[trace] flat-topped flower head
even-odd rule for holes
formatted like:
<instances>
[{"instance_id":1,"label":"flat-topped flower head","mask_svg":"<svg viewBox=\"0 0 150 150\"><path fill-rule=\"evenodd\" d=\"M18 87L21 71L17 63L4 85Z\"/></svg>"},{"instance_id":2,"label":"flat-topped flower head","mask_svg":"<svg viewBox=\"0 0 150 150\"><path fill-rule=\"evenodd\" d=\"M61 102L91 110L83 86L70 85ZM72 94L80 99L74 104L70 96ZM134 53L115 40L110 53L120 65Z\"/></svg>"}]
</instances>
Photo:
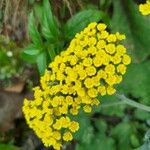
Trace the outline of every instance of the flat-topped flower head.
<instances>
[{"instance_id":1,"label":"flat-topped flower head","mask_svg":"<svg viewBox=\"0 0 150 150\"><path fill-rule=\"evenodd\" d=\"M148 0L145 2L147 3L141 4L139 6L139 10L142 14L143 15L150 15L150 1Z\"/></svg>"},{"instance_id":2,"label":"flat-topped flower head","mask_svg":"<svg viewBox=\"0 0 150 150\"><path fill-rule=\"evenodd\" d=\"M71 116L79 115L78 114L81 110L87 113L91 112L94 105L98 106L100 102L97 98L98 95L102 96L108 94L106 95L111 95L116 92L115 85L120 83L122 81L122 77L126 71L126 66L131 63L131 58L126 53L126 48L119 42L125 39L125 35L123 35L118 32L114 34L109 34L106 30L107 26L105 24L93 22L81 32L76 34L74 39L70 43L70 44L66 50L61 52L60 55L56 56L53 62L50 63L48 68L45 72L44 76L42 76L40 81L41 85L35 88L34 89L34 99L29 101L26 98L24 101L23 112L28 123L30 128L34 130L37 135L42 141L46 147L53 146L54 149L59 150L61 149L63 142L70 141L73 139L73 134L79 130L79 123L74 120L73 121Z\"/></svg>"}]
</instances>

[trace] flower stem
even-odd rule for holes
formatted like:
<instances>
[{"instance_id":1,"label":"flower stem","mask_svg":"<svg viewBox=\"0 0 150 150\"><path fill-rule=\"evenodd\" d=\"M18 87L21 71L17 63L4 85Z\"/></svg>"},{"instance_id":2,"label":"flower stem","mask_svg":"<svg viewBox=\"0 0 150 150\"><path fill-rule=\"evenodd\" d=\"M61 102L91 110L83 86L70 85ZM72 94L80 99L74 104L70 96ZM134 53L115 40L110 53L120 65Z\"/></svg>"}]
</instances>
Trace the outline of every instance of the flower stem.
<instances>
[{"instance_id":1,"label":"flower stem","mask_svg":"<svg viewBox=\"0 0 150 150\"><path fill-rule=\"evenodd\" d=\"M125 95L121 94L116 94L116 97L123 101L125 103L129 105L140 109L145 111L150 112L150 107L139 103L134 101L134 100L127 98Z\"/></svg>"},{"instance_id":2,"label":"flower stem","mask_svg":"<svg viewBox=\"0 0 150 150\"><path fill-rule=\"evenodd\" d=\"M119 101L116 102L113 102L105 104L101 104L101 106L99 107L104 108L111 107L121 105L127 104L125 102L121 101L117 102Z\"/></svg>"}]
</instances>

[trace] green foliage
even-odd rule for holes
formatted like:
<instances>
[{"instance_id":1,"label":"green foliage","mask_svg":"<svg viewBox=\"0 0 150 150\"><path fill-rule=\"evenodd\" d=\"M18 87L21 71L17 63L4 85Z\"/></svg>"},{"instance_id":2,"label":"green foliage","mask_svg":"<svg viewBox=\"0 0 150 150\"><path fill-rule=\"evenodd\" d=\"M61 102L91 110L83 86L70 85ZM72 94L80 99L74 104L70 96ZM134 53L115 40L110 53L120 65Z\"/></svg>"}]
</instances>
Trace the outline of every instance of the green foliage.
<instances>
[{"instance_id":1,"label":"green foliage","mask_svg":"<svg viewBox=\"0 0 150 150\"><path fill-rule=\"evenodd\" d=\"M115 141L113 139L99 134L100 135L95 136L92 140L90 144L77 144L76 149L77 150L86 150L84 149L89 150L93 150L91 149L99 150L97 149L101 150L106 149L104 150L109 150L113 149L115 150Z\"/></svg>"},{"instance_id":2,"label":"green foliage","mask_svg":"<svg viewBox=\"0 0 150 150\"><path fill-rule=\"evenodd\" d=\"M88 114L84 114L83 111L79 116L79 117L75 119L80 123L78 124L81 124L79 132L75 133L75 137L74 137L75 139L80 141L81 143L88 144L90 143L94 135L93 134L93 130L94 132L92 125L91 127L90 118L89 120L90 116Z\"/></svg>"},{"instance_id":3,"label":"green foliage","mask_svg":"<svg viewBox=\"0 0 150 150\"><path fill-rule=\"evenodd\" d=\"M60 23L54 15L53 15L51 7L48 0L43 0L43 4L42 7L39 5L35 5L34 10L34 14L32 11L29 17L29 22L28 26L29 34L31 38L33 43L23 50L22 54L22 58L28 62L31 63L36 63L38 67L38 69L41 75L43 74L48 64L49 63L53 60L55 56L61 52L65 46L64 44L69 44L66 42L68 42L74 37L77 32L79 32L86 26L91 22L94 21L98 22L99 21L103 19L104 13L94 8L92 9L83 10L70 18L66 23L67 24L60 24ZM35 18L38 18L38 22L35 22Z\"/></svg>"},{"instance_id":4,"label":"green foliage","mask_svg":"<svg viewBox=\"0 0 150 150\"><path fill-rule=\"evenodd\" d=\"M47 62L50 62L50 60L52 61L56 55L56 53L54 53L53 48L51 51L50 49L52 46L55 50L59 47L61 47L61 42L58 44L59 39L61 38L59 32L58 24L57 24L55 19L52 14L51 7L48 0L44 0L43 2L43 6L41 7L38 5L36 5L35 9L35 13L39 11L42 15L37 14L34 15L32 11L30 15L29 16L29 21L28 26L29 34L31 38L33 43L31 44L26 48L24 50L21 57L30 63L36 63L38 67L38 69L41 75L43 74L47 66ZM35 22L35 15L37 19L38 18L38 23L39 22L38 26L36 26L37 22ZM37 27L40 27L40 33L39 31ZM40 15L38 17L37 16L37 15Z\"/></svg>"},{"instance_id":5,"label":"green foliage","mask_svg":"<svg viewBox=\"0 0 150 150\"><path fill-rule=\"evenodd\" d=\"M15 146L7 144L0 144L0 149L3 150L19 150L19 148Z\"/></svg>"},{"instance_id":6,"label":"green foliage","mask_svg":"<svg viewBox=\"0 0 150 150\"><path fill-rule=\"evenodd\" d=\"M149 23L150 23L149 19L142 16L138 10L138 9L137 5L133 2L133 0L122 1L120 0L117 0L113 1L113 7L114 11L111 22L111 29L114 31L119 31L127 35L126 44L127 48L131 50L131 53L135 62L140 62L142 61L149 56L150 52L150 29Z\"/></svg>"},{"instance_id":7,"label":"green foliage","mask_svg":"<svg viewBox=\"0 0 150 150\"><path fill-rule=\"evenodd\" d=\"M4 36L1 35L0 38L0 82L3 84L0 84L0 87L7 86L10 84L11 84L10 79L15 76L17 77L18 76L22 73L23 66L21 64L21 59L19 57L19 49L18 49L16 44L12 41Z\"/></svg>"},{"instance_id":8,"label":"green foliage","mask_svg":"<svg viewBox=\"0 0 150 150\"><path fill-rule=\"evenodd\" d=\"M108 8L111 4L111 0L99 0L100 9L104 10L108 9Z\"/></svg>"},{"instance_id":9,"label":"green foliage","mask_svg":"<svg viewBox=\"0 0 150 150\"><path fill-rule=\"evenodd\" d=\"M123 122L116 124L118 125L112 126L109 122L108 125L104 119L102 119L102 117L103 113L101 112L98 117L95 118L94 116L85 115L83 114L79 116L78 120L81 126L79 132L76 133L75 139L76 139L78 143L76 146L76 150L82 150L86 149L89 150L94 149L98 149L117 150L115 149L124 150L131 150L137 147L139 147L141 138L139 135L138 131L140 128L140 124L136 122L132 122L128 120L130 119L125 118ZM114 120L109 120L112 121Z\"/></svg>"},{"instance_id":10,"label":"green foliage","mask_svg":"<svg viewBox=\"0 0 150 150\"><path fill-rule=\"evenodd\" d=\"M142 110L137 109L137 111L136 109L134 113L135 117L136 118L143 121L147 120L147 122L150 118L150 113L146 112Z\"/></svg>"},{"instance_id":11,"label":"green foliage","mask_svg":"<svg viewBox=\"0 0 150 150\"><path fill-rule=\"evenodd\" d=\"M110 122L106 122L103 116L103 112L102 111L99 113L99 117L97 117L81 114L83 115L78 118L78 120L80 124L80 128L79 132L76 133L75 139L76 139L78 143L76 146L76 150L82 150L86 149L88 150L97 149L102 150L100 149L115 150L117 149L122 150L131 150L136 148L140 146L142 137L139 133L139 130L142 130L146 127L141 128L141 124L135 121L131 121L129 115L127 118L125 114L121 123L121 118L120 118L118 123L115 123L116 118L115 117L111 118L109 116L105 119ZM114 126L112 126L112 122L113 123L117 124ZM110 106L109 109L111 109Z\"/></svg>"},{"instance_id":12,"label":"green foliage","mask_svg":"<svg viewBox=\"0 0 150 150\"><path fill-rule=\"evenodd\" d=\"M118 141L118 149L122 150L125 149L123 150L128 150L132 149L130 147L130 142L129 137L130 137L132 133L130 124L126 123L121 123L115 127L112 132L112 134Z\"/></svg>"},{"instance_id":13,"label":"green foliage","mask_svg":"<svg viewBox=\"0 0 150 150\"><path fill-rule=\"evenodd\" d=\"M39 51L33 44L28 45L25 49L24 47L24 50L22 54L23 59L31 63L35 63L38 55L40 53L40 49Z\"/></svg>"},{"instance_id":14,"label":"green foliage","mask_svg":"<svg viewBox=\"0 0 150 150\"><path fill-rule=\"evenodd\" d=\"M29 34L31 37L34 44L37 48L40 47L38 48L42 47L42 40L40 35L36 27L35 26L35 22L33 14L33 12L32 12L29 17L29 22L28 26Z\"/></svg>"},{"instance_id":15,"label":"green foliage","mask_svg":"<svg viewBox=\"0 0 150 150\"><path fill-rule=\"evenodd\" d=\"M126 75L125 74L124 79L122 83L122 84L119 85L118 90L121 92L125 92L123 93L128 94L133 95L131 96L140 100L138 101L144 104L150 105L149 98L150 100L150 79L149 81L150 74L150 70L149 65L150 67L150 61L148 61L138 64L132 64L128 67Z\"/></svg>"},{"instance_id":16,"label":"green foliage","mask_svg":"<svg viewBox=\"0 0 150 150\"><path fill-rule=\"evenodd\" d=\"M66 40L70 39L69 40L73 38L75 35L77 33L85 28L85 26L91 22L95 21L97 22L103 18L104 14L104 12L94 9L90 9L88 10L84 10L78 13L68 20L64 26L64 31L66 39Z\"/></svg>"},{"instance_id":17,"label":"green foliage","mask_svg":"<svg viewBox=\"0 0 150 150\"><path fill-rule=\"evenodd\" d=\"M96 133L95 130L94 126L92 124L92 120L90 120L90 116L83 113L78 118L78 122L81 124L79 132L77 132L75 138L78 142L78 144L76 146L76 150L81 150L88 149L86 150L97 149L103 149L105 148L107 150L115 149L115 144L114 140L110 137L107 137L105 134L107 127L107 126L106 122L101 119L102 120L97 120L97 118L95 122L95 126L99 132Z\"/></svg>"},{"instance_id":18,"label":"green foliage","mask_svg":"<svg viewBox=\"0 0 150 150\"><path fill-rule=\"evenodd\" d=\"M39 72L42 74L45 70L47 61L46 63L46 52L44 52L42 53L41 54L37 56L36 62L38 66Z\"/></svg>"},{"instance_id":19,"label":"green foliage","mask_svg":"<svg viewBox=\"0 0 150 150\"><path fill-rule=\"evenodd\" d=\"M142 145L142 146L135 150L149 150L150 148L150 130L148 130L145 135L144 141L146 142Z\"/></svg>"},{"instance_id":20,"label":"green foliage","mask_svg":"<svg viewBox=\"0 0 150 150\"><path fill-rule=\"evenodd\" d=\"M34 4L35 0L28 0L29 4Z\"/></svg>"}]
</instances>

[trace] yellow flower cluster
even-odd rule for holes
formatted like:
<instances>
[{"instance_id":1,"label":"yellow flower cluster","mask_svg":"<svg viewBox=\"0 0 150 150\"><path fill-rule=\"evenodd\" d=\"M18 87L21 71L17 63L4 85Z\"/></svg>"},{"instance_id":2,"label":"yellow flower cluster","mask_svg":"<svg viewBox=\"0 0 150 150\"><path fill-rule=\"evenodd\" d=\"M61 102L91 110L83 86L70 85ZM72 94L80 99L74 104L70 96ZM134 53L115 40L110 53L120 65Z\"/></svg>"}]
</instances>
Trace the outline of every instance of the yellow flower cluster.
<instances>
[{"instance_id":1,"label":"yellow flower cluster","mask_svg":"<svg viewBox=\"0 0 150 150\"><path fill-rule=\"evenodd\" d=\"M145 4L140 4L139 6L139 10L142 14L143 15L150 15L150 1L148 0L147 0Z\"/></svg>"},{"instance_id":2,"label":"yellow flower cluster","mask_svg":"<svg viewBox=\"0 0 150 150\"><path fill-rule=\"evenodd\" d=\"M107 94L110 95L114 94L116 90L115 91L114 85L120 83L122 80L122 76L126 71L126 65L130 64L131 59L126 53L126 48L118 42L125 39L125 35L121 35L120 33L110 34L106 31L106 25L102 23L96 24L98 23L94 22L88 25L84 30L79 33L77 33L75 37L71 42L67 50L61 52L61 54L55 57L54 61L50 64L43 77L41 77L41 87L34 87L34 100L32 101L24 100L23 111L28 124L42 140L45 146L53 146L57 150L61 148L63 141L70 141L74 138L72 134L79 130L79 126L78 122L71 120L71 115L77 115L81 109L82 110L88 113L92 111L92 106L96 105L96 107L99 103L98 99L96 98L98 94L102 96Z\"/></svg>"}]
</instances>

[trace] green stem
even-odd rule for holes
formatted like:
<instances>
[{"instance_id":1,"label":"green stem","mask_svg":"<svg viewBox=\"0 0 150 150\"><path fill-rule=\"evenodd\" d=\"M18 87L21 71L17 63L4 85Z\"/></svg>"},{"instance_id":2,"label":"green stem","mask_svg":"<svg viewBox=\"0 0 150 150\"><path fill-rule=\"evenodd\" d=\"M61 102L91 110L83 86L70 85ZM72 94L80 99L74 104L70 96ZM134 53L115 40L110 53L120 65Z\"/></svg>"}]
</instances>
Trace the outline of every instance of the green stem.
<instances>
[{"instance_id":1,"label":"green stem","mask_svg":"<svg viewBox=\"0 0 150 150\"><path fill-rule=\"evenodd\" d=\"M150 107L139 103L134 101L134 100L127 98L125 95L121 94L123 95L117 94L116 93L116 97L117 97L125 103L129 105L143 110L146 111L150 112Z\"/></svg>"},{"instance_id":2,"label":"green stem","mask_svg":"<svg viewBox=\"0 0 150 150\"><path fill-rule=\"evenodd\" d=\"M121 101L117 102L113 102L105 104L101 104L101 106L99 107L103 108L112 107L118 105L122 105L127 104L125 102Z\"/></svg>"}]
</instances>

